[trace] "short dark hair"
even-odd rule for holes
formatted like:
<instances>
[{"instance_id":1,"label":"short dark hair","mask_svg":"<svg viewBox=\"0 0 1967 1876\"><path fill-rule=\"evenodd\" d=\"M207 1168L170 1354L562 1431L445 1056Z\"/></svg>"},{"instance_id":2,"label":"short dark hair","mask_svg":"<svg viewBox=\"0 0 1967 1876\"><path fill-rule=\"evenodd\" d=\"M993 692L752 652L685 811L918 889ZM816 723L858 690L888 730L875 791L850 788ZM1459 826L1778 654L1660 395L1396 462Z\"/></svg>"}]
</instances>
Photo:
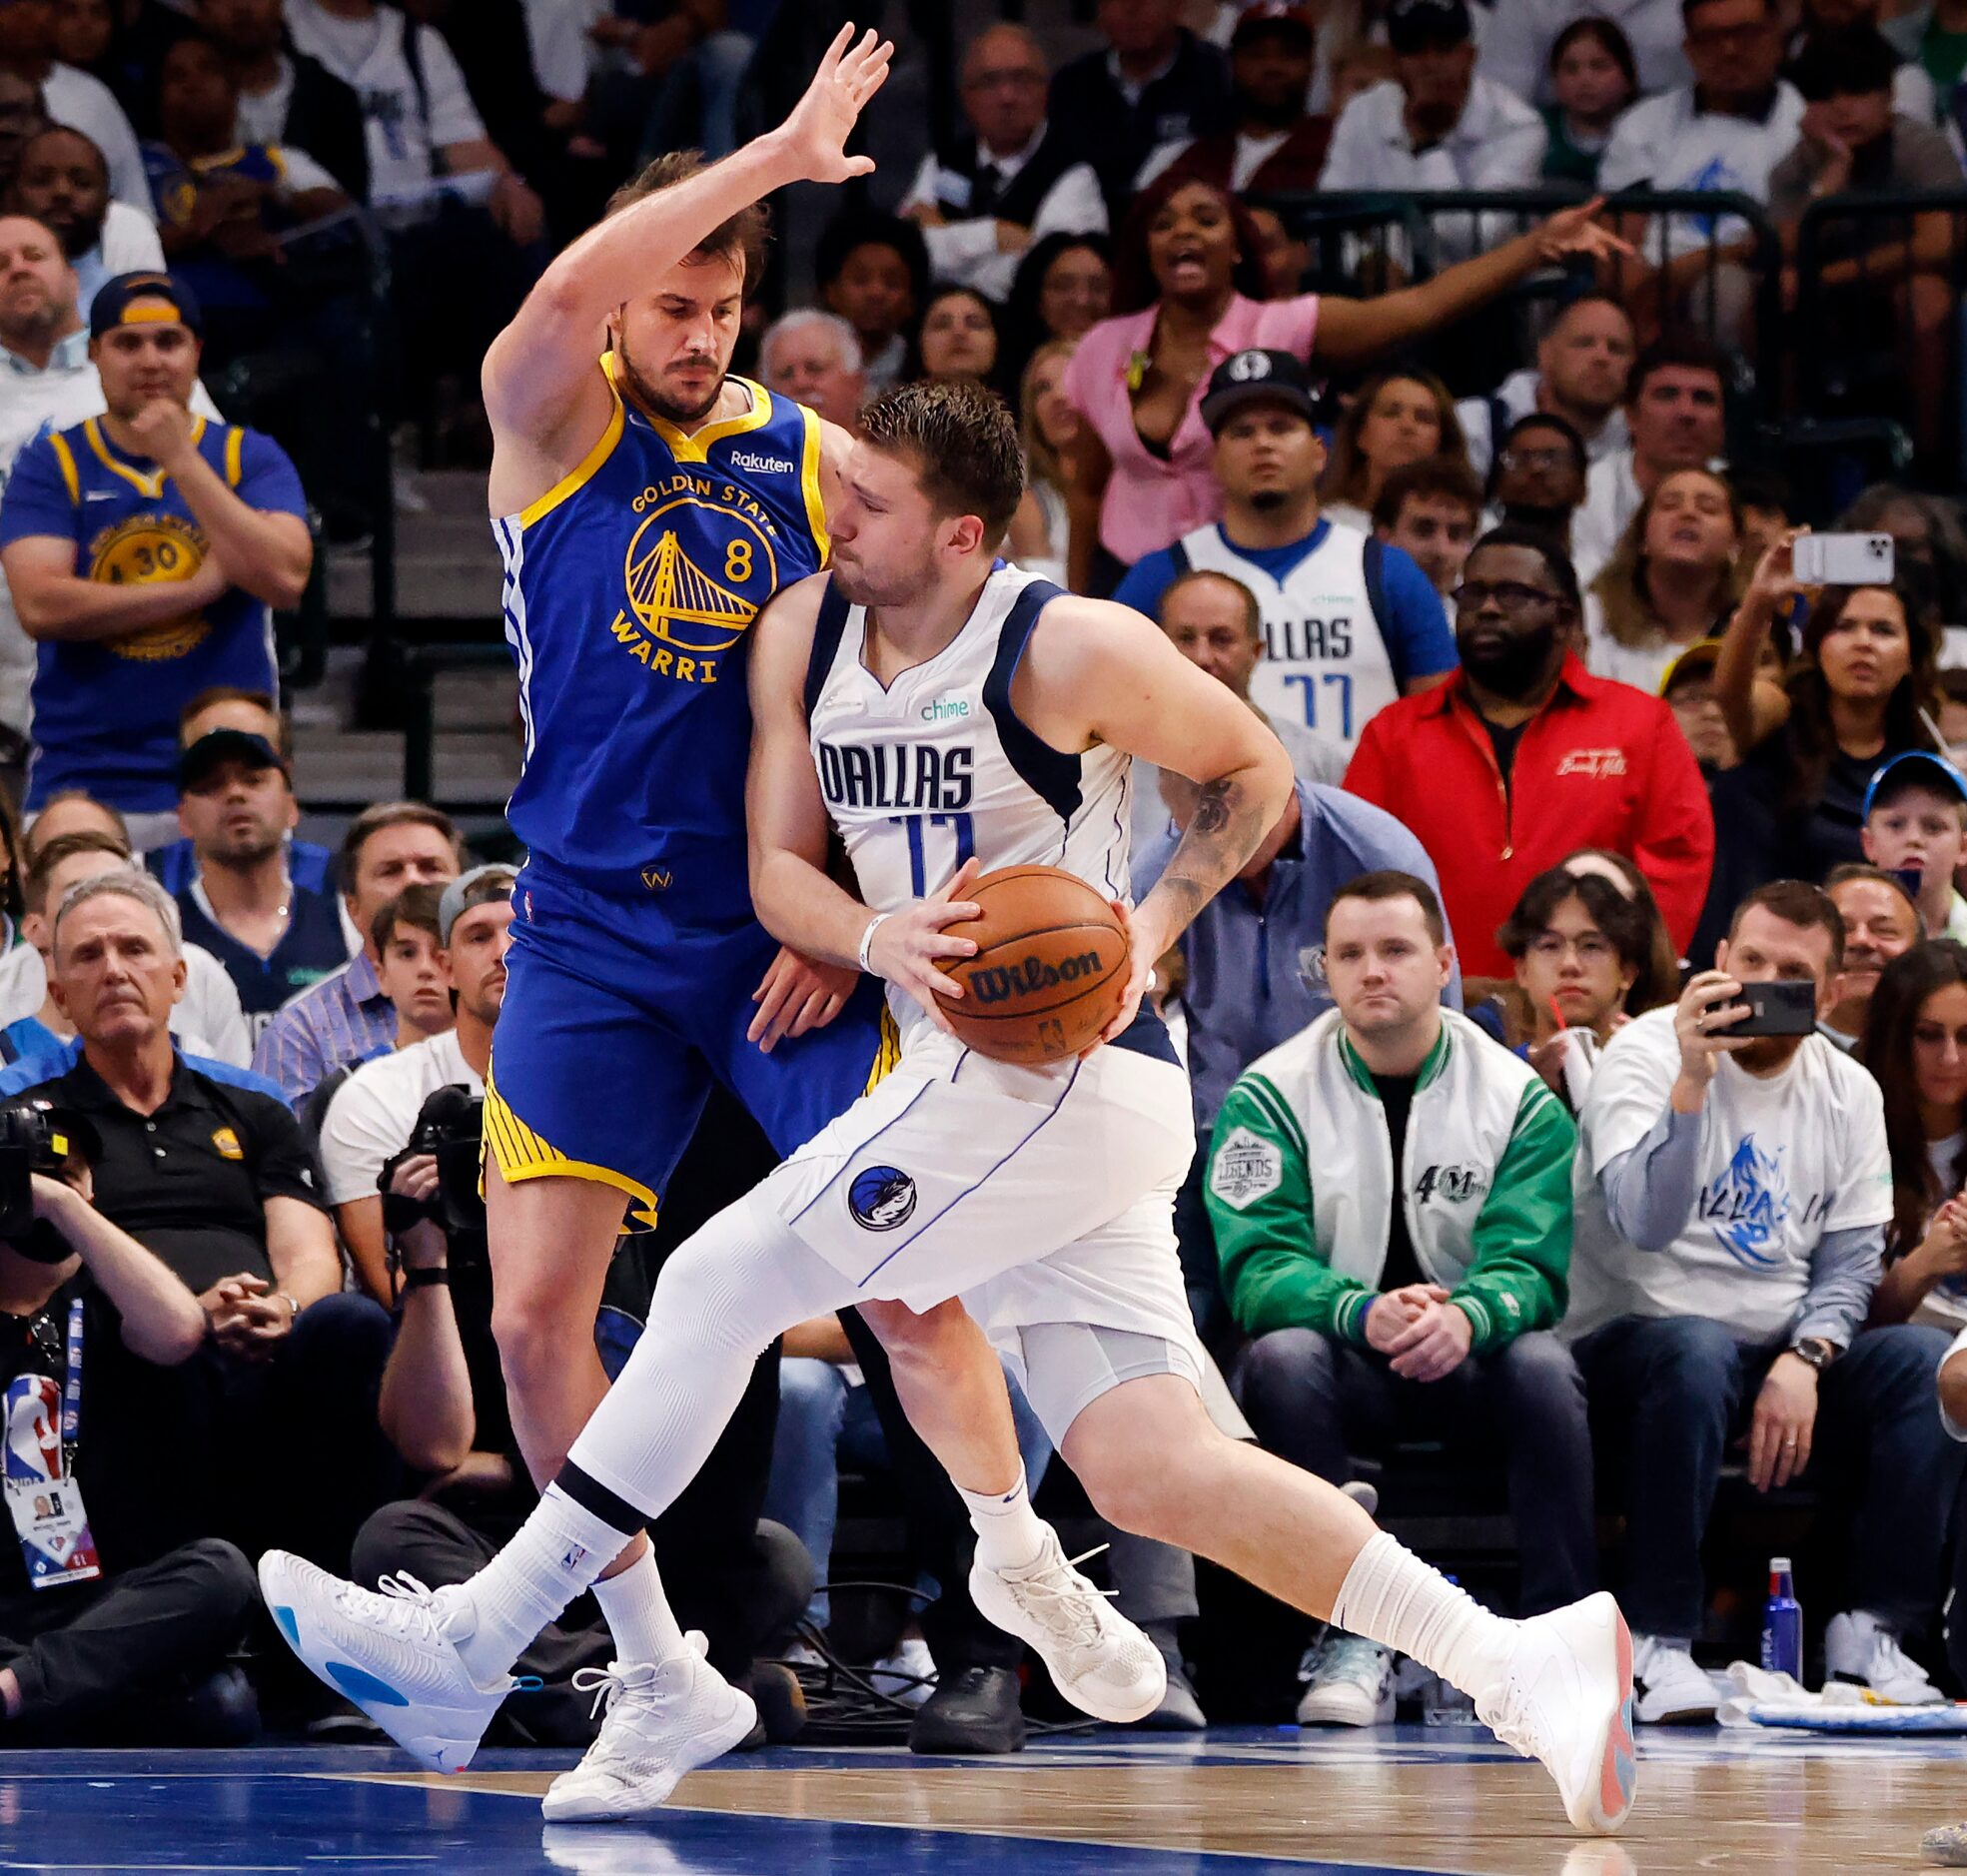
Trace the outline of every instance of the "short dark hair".
<instances>
[{"instance_id":1,"label":"short dark hair","mask_svg":"<svg viewBox=\"0 0 1967 1876\"><path fill-rule=\"evenodd\" d=\"M427 933L435 944L441 944L439 914L444 887L427 882L419 882L406 887L383 905L372 921L369 935L379 955L386 949L398 926L407 926Z\"/></svg>"},{"instance_id":2,"label":"short dark hair","mask_svg":"<svg viewBox=\"0 0 1967 1876\"><path fill-rule=\"evenodd\" d=\"M1213 568L1190 567L1172 579L1162 592L1157 607L1157 621L1165 619L1167 602L1177 591L1200 581L1214 581L1232 587L1240 597L1245 609L1248 633L1253 640L1263 636L1263 621L1261 603L1252 589L1233 575Z\"/></svg>"},{"instance_id":3,"label":"short dark hair","mask_svg":"<svg viewBox=\"0 0 1967 1876\"><path fill-rule=\"evenodd\" d=\"M133 855L128 843L99 830L81 830L51 840L37 852L27 871L24 905L26 910L38 913L45 911L49 883L56 869L68 859L84 853L106 853L129 863Z\"/></svg>"},{"instance_id":4,"label":"short dark hair","mask_svg":"<svg viewBox=\"0 0 1967 1876\"><path fill-rule=\"evenodd\" d=\"M733 258L741 263L746 289L754 286L762 270L769 233L769 212L762 202L753 202L719 224L694 245L691 255ZM614 216L646 198L695 177L711 166L699 149L670 150L655 158L613 192L606 203L603 219Z\"/></svg>"},{"instance_id":5,"label":"short dark hair","mask_svg":"<svg viewBox=\"0 0 1967 1876\"><path fill-rule=\"evenodd\" d=\"M1667 368L1709 372L1715 377L1725 395L1729 380L1729 370L1727 358L1715 345L1697 335L1683 332L1662 334L1637 355L1626 386L1625 401L1627 405L1637 405L1649 376ZM1692 4L1707 4L1710 0L1691 0Z\"/></svg>"},{"instance_id":6,"label":"short dark hair","mask_svg":"<svg viewBox=\"0 0 1967 1876\"><path fill-rule=\"evenodd\" d=\"M1524 433L1537 430L1553 432L1561 437L1580 470L1589 469L1588 448L1580 432L1566 418L1553 414L1533 412L1514 421L1495 443L1495 457L1498 464L1503 453Z\"/></svg>"},{"instance_id":7,"label":"short dark hair","mask_svg":"<svg viewBox=\"0 0 1967 1876\"><path fill-rule=\"evenodd\" d=\"M901 384L880 395L860 415L861 437L871 447L910 458L932 507L941 515L975 514L982 520L991 545L1002 539L1026 488L1024 459L1015 420L1001 397L965 380Z\"/></svg>"},{"instance_id":8,"label":"short dark hair","mask_svg":"<svg viewBox=\"0 0 1967 1876\"><path fill-rule=\"evenodd\" d=\"M1921 938L1925 937L1924 918L1912 893L1894 873L1866 862L1846 862L1834 867L1827 876L1823 889L1826 897L1832 897L1837 888L1849 883L1863 882L1881 885L1900 897L1913 913L1916 931Z\"/></svg>"},{"instance_id":9,"label":"short dark hair","mask_svg":"<svg viewBox=\"0 0 1967 1876\"><path fill-rule=\"evenodd\" d=\"M1391 529L1397 524L1403 506L1410 497L1446 499L1458 502L1478 517L1482 506L1482 484L1464 458L1442 455L1423 459L1395 469L1387 476L1370 514L1375 527Z\"/></svg>"},{"instance_id":10,"label":"short dark hair","mask_svg":"<svg viewBox=\"0 0 1967 1876\"><path fill-rule=\"evenodd\" d=\"M1683 26L1690 26L1693 14L1702 6L1714 3L1714 0L1681 0L1681 10ZM1775 0L1760 0L1764 14L1772 15L1776 12Z\"/></svg>"},{"instance_id":11,"label":"short dark hair","mask_svg":"<svg viewBox=\"0 0 1967 1876\"><path fill-rule=\"evenodd\" d=\"M1727 937L1731 945L1746 913L1759 907L1770 912L1772 916L1801 929L1822 928L1830 940L1829 970L1834 975L1842 966L1845 934L1841 915L1825 889L1799 879L1781 879L1756 888L1739 901L1731 914ZM1903 890L1885 874L1885 880L1897 890Z\"/></svg>"},{"instance_id":12,"label":"short dark hair","mask_svg":"<svg viewBox=\"0 0 1967 1876\"><path fill-rule=\"evenodd\" d=\"M1835 98L1891 92L1900 61L1897 52L1872 23L1856 21L1845 27L1811 33L1790 63L1787 75L1806 101L1816 103Z\"/></svg>"},{"instance_id":13,"label":"short dark hair","mask_svg":"<svg viewBox=\"0 0 1967 1876\"><path fill-rule=\"evenodd\" d=\"M1546 530L1516 522L1505 521L1491 528L1477 538L1471 550L1470 559L1486 547L1521 547L1537 553L1560 596L1574 611L1581 609L1580 589L1573 563L1556 537Z\"/></svg>"},{"instance_id":14,"label":"short dark hair","mask_svg":"<svg viewBox=\"0 0 1967 1876\"><path fill-rule=\"evenodd\" d=\"M835 282L855 250L867 245L887 247L899 256L910 273L916 309L922 308L927 299L931 277L931 266L924 237L915 223L903 217L851 208L841 211L822 230L815 249L814 281L821 290Z\"/></svg>"},{"instance_id":15,"label":"short dark hair","mask_svg":"<svg viewBox=\"0 0 1967 1876\"><path fill-rule=\"evenodd\" d=\"M336 877L343 893L353 892L362 849L374 835L390 827L402 825L424 825L444 835L462 863L463 843L456 826L449 815L429 804L406 800L372 805L355 818L346 832L337 856Z\"/></svg>"},{"instance_id":16,"label":"short dark hair","mask_svg":"<svg viewBox=\"0 0 1967 1876\"><path fill-rule=\"evenodd\" d=\"M1414 899L1419 905L1432 941L1438 948L1447 942L1447 926L1438 895L1427 881L1413 874L1394 869L1382 869L1361 874L1345 882L1333 893L1325 914L1323 935L1329 939L1332 916L1338 905L1349 899L1379 904L1405 897Z\"/></svg>"},{"instance_id":17,"label":"short dark hair","mask_svg":"<svg viewBox=\"0 0 1967 1876\"><path fill-rule=\"evenodd\" d=\"M1792 512L1794 504L1793 488L1787 477L1777 470L1764 468L1738 468L1730 465L1729 474L1737 503L1743 508L1774 510L1786 516Z\"/></svg>"},{"instance_id":18,"label":"short dark hair","mask_svg":"<svg viewBox=\"0 0 1967 1876\"><path fill-rule=\"evenodd\" d=\"M1650 969L1653 938L1652 908L1628 896L1600 873L1573 873L1561 864L1538 874L1530 881L1495 936L1499 948L1513 960L1521 960L1538 934L1547 929L1557 909L1570 899L1576 898L1616 949L1622 962L1642 976Z\"/></svg>"}]
</instances>

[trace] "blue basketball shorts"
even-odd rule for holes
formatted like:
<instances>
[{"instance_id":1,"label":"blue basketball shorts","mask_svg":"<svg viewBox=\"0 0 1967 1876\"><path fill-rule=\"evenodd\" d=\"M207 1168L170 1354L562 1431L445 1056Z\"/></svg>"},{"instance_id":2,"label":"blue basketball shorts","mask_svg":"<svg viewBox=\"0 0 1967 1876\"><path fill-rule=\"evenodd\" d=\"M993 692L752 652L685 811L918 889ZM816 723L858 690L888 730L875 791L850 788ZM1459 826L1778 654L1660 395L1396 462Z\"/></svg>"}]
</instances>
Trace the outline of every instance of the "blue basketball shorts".
<instances>
[{"instance_id":1,"label":"blue basketball shorts","mask_svg":"<svg viewBox=\"0 0 1967 1876\"><path fill-rule=\"evenodd\" d=\"M899 1049L878 980L866 976L832 1024L763 1053L744 1034L756 1011L751 998L777 952L777 942L755 922L693 927L658 895L603 891L533 857L515 882L507 986L494 1036L486 1110L487 1148L506 1182L567 1175L611 1184L629 1195L629 1227L652 1227L657 1202L694 1130L713 1079L722 1083L743 1103L781 1155L803 1144L883 1077Z\"/></svg>"}]
</instances>

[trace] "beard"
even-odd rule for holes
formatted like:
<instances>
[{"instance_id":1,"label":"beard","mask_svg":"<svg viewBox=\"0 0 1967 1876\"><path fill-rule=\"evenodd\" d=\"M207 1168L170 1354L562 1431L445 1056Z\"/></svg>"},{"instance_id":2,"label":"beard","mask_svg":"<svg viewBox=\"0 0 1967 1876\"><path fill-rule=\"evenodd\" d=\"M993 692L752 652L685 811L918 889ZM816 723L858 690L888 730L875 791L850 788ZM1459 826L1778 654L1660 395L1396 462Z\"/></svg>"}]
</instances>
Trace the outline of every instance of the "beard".
<instances>
[{"instance_id":1,"label":"beard","mask_svg":"<svg viewBox=\"0 0 1967 1876\"><path fill-rule=\"evenodd\" d=\"M1531 630L1511 636L1495 646L1471 653L1475 630L1457 630L1457 647L1464 666L1470 676L1499 697L1518 701L1536 689L1548 671L1558 639L1558 625L1548 620Z\"/></svg>"},{"instance_id":2,"label":"beard","mask_svg":"<svg viewBox=\"0 0 1967 1876\"><path fill-rule=\"evenodd\" d=\"M624 343L616 343L615 355L628 388L645 412L671 424L679 426L699 423L714 408L722 392L724 381L721 369L707 394L693 401L685 402L663 390L658 381L645 374L627 353Z\"/></svg>"},{"instance_id":3,"label":"beard","mask_svg":"<svg viewBox=\"0 0 1967 1876\"><path fill-rule=\"evenodd\" d=\"M931 591L936 583L932 564L925 558L910 566L881 565L860 561L844 561L836 553L830 573L834 583L848 603L865 607L897 607L915 603Z\"/></svg>"},{"instance_id":4,"label":"beard","mask_svg":"<svg viewBox=\"0 0 1967 1876\"><path fill-rule=\"evenodd\" d=\"M1569 504L1547 505L1517 502L1502 504L1502 518L1507 524L1528 526L1561 538L1575 511Z\"/></svg>"},{"instance_id":5,"label":"beard","mask_svg":"<svg viewBox=\"0 0 1967 1876\"><path fill-rule=\"evenodd\" d=\"M1281 510L1292 498L1290 491L1274 487L1259 489L1247 498L1249 507L1260 514Z\"/></svg>"},{"instance_id":6,"label":"beard","mask_svg":"<svg viewBox=\"0 0 1967 1876\"><path fill-rule=\"evenodd\" d=\"M263 825L256 825L253 829L233 833L221 831L210 844L208 856L222 866L245 869L262 863L279 851L282 845L282 837L279 832Z\"/></svg>"}]
</instances>

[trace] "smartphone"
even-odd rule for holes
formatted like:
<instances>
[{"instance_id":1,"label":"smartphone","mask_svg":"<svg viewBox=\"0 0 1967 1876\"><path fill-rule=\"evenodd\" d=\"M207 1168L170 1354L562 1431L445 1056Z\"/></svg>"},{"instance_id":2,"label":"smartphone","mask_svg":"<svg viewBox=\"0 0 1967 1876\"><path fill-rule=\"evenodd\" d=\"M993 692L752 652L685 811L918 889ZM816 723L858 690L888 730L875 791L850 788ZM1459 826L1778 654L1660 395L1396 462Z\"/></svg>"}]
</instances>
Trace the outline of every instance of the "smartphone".
<instances>
[{"instance_id":1,"label":"smartphone","mask_svg":"<svg viewBox=\"0 0 1967 1876\"><path fill-rule=\"evenodd\" d=\"M1722 1032L1733 1038L1806 1036L1814 1032L1817 1021L1817 986L1811 982L1778 980L1743 984L1738 1001L1748 1006L1750 1014Z\"/></svg>"},{"instance_id":2,"label":"smartphone","mask_svg":"<svg viewBox=\"0 0 1967 1876\"><path fill-rule=\"evenodd\" d=\"M1799 583L1810 586L1871 584L1891 581L1895 568L1895 544L1892 536L1884 533L1839 533L1803 534L1795 540L1792 552L1792 568Z\"/></svg>"}]
</instances>

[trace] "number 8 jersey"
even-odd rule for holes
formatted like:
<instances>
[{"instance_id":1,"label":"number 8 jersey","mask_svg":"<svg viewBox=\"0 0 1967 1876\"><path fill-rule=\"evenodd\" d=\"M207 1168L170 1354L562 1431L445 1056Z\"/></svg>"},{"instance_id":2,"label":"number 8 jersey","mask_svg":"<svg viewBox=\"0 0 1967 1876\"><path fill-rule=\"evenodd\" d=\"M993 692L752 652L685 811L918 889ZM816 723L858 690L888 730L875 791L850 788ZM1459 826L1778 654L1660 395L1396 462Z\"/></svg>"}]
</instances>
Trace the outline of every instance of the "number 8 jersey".
<instances>
[{"instance_id":1,"label":"number 8 jersey","mask_svg":"<svg viewBox=\"0 0 1967 1876\"><path fill-rule=\"evenodd\" d=\"M1132 757L1103 745L1072 755L1045 744L1015 713L1010 688L1041 609L1062 591L1034 574L1000 562L985 582L969 618L949 644L884 687L867 668L863 653L865 609L848 603L830 580L820 602L805 689L810 742L824 800L845 845L864 902L889 911L940 887L973 854L986 869L1041 863L1077 874L1109 898L1129 900L1128 850Z\"/></svg>"}]
</instances>

